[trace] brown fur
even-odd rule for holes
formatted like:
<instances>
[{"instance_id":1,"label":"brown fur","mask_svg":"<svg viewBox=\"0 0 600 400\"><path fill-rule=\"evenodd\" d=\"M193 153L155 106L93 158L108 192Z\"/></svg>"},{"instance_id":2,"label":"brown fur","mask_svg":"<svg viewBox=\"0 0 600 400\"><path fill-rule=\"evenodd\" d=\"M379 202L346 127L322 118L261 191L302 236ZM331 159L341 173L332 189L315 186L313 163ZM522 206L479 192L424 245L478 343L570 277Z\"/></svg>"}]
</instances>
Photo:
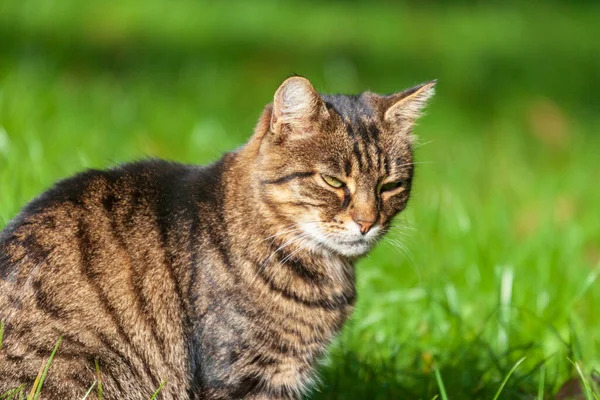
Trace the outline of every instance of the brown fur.
<instances>
[{"instance_id":1,"label":"brown fur","mask_svg":"<svg viewBox=\"0 0 600 400\"><path fill-rule=\"evenodd\" d=\"M312 384L316 362L352 312L355 296L353 261L367 250L354 252L352 244L327 245L357 226L381 232L362 247L368 248L388 229L391 218L404 208L408 200L413 169L410 130L427 98L433 93L433 82L390 97L366 93L356 97L320 96L304 78L295 77L285 81L263 113L251 140L240 150L205 168L148 160L106 171L89 171L62 182L31 203L0 235L0 318L6 325L4 344L0 352L0 393L23 384L29 388L59 337L63 339L43 387L43 399L81 398L96 378L96 361L99 365L105 398L147 399L166 380L160 399L295 399ZM320 175L332 175L346 184L334 189ZM379 193L383 184L391 179L400 182L394 190ZM323 237L311 235L300 226L317 226Z\"/></svg>"}]
</instances>

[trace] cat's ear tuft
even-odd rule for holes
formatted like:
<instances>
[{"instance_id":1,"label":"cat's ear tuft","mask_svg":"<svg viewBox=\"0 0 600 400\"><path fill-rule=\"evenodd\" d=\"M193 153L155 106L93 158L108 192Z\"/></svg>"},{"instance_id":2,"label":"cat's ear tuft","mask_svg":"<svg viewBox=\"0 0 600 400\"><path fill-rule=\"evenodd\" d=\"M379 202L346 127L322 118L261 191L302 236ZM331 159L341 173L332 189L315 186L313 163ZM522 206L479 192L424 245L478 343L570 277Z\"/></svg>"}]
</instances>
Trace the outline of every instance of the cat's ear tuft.
<instances>
[{"instance_id":1,"label":"cat's ear tuft","mask_svg":"<svg viewBox=\"0 0 600 400\"><path fill-rule=\"evenodd\" d=\"M389 122L397 124L402 123L409 126L413 125L417 119L421 116L423 111L429 100L435 93L435 86L438 80L434 80L416 86L399 93L391 95L386 97L386 107L384 115L384 119Z\"/></svg>"},{"instance_id":2,"label":"cat's ear tuft","mask_svg":"<svg viewBox=\"0 0 600 400\"><path fill-rule=\"evenodd\" d=\"M294 76L283 82L276 92L274 98L271 122L271 130L277 134L287 134L291 132L298 134L304 134L311 133L314 122L316 119L325 117L328 113L324 103L320 96L309 81L305 78L298 76Z\"/></svg>"}]
</instances>

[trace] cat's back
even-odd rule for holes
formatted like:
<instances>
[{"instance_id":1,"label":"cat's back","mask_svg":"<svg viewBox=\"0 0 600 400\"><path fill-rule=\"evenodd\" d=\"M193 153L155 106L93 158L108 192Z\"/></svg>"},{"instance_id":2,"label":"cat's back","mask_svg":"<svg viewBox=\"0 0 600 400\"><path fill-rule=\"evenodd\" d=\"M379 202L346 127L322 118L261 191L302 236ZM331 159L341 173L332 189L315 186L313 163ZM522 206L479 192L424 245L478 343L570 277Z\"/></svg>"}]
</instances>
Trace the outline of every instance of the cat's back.
<instances>
[{"instance_id":1,"label":"cat's back","mask_svg":"<svg viewBox=\"0 0 600 400\"><path fill-rule=\"evenodd\" d=\"M166 231L174 225L189 223L197 212L205 206L209 209L217 208L219 199L217 192L220 181L219 164L202 167L153 159L122 165L108 170L89 170L60 181L26 205L19 214L0 233L0 278L6 280L19 264L19 260L14 251L14 244L19 243L28 249L27 256L33 262L36 255L40 256L37 261L43 261L51 248L43 248L45 243L55 242L62 243L73 233L77 236L96 229L108 222L112 230L123 229L134 234L150 219L155 219L156 229ZM36 236L43 242L36 242Z\"/></svg>"},{"instance_id":2,"label":"cat's back","mask_svg":"<svg viewBox=\"0 0 600 400\"><path fill-rule=\"evenodd\" d=\"M64 366L83 387L85 381L93 382L95 359L85 360L85 353L111 364L125 363L120 369L121 379L139 383L150 391L142 396L150 396L164 378L185 387L186 344L173 338L183 338L186 328L187 288L194 247L203 226L214 226L212 219L219 218L221 163L205 167L190 166L158 160L147 160L107 170L91 170L62 181L29 203L22 211L0 234L0 320L6 323L5 339L0 360L0 374L4 379L17 364L21 374L31 371L33 379L42 359L47 358L59 336L63 336L60 365ZM68 364L84 362L79 368ZM23 379L15 376L15 383L22 383Z\"/></svg>"},{"instance_id":3,"label":"cat's back","mask_svg":"<svg viewBox=\"0 0 600 400\"><path fill-rule=\"evenodd\" d=\"M188 232L199 233L202 227L211 225L213 219L218 219L221 200L221 162L207 166L194 166L160 160L153 159L122 165L108 170L89 170L60 181L26 205L19 214L0 233L0 285L4 286L0 298L8 297L11 286L20 291L23 283L40 275L42 280L50 280L52 275L63 275L87 263L94 264L103 256L110 257L113 262L106 265L106 269L118 274L131 259L156 258L170 248L180 248L181 241L190 240ZM168 254L170 258L183 255Z\"/></svg>"}]
</instances>

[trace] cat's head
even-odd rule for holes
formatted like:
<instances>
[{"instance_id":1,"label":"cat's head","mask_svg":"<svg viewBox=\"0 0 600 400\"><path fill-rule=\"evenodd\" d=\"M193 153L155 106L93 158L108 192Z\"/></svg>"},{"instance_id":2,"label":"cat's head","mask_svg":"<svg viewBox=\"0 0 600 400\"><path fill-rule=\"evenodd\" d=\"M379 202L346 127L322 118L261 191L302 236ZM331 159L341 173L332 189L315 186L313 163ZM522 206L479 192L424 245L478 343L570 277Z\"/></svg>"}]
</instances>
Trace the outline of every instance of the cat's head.
<instances>
[{"instance_id":1,"label":"cat's head","mask_svg":"<svg viewBox=\"0 0 600 400\"><path fill-rule=\"evenodd\" d=\"M323 249L349 257L364 255L389 228L391 219L405 208L410 194L413 175L412 128L429 98L433 95L435 82L426 83L393 95L383 96L367 92L355 96L333 95L320 95L306 78L293 77L286 80L275 93L274 101L263 116L263 128L255 175L260 182L261 199L275 218L279 219L281 229L285 229L308 249Z\"/></svg>"}]
</instances>

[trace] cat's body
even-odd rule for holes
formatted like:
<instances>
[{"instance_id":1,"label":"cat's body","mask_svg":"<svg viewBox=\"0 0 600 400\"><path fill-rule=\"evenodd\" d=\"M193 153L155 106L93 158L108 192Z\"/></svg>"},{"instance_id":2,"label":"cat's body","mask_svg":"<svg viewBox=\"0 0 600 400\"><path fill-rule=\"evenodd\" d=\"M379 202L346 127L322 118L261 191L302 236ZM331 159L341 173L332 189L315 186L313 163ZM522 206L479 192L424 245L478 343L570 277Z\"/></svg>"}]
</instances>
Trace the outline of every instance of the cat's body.
<instances>
[{"instance_id":1,"label":"cat's body","mask_svg":"<svg viewBox=\"0 0 600 400\"><path fill-rule=\"evenodd\" d=\"M351 105L372 104L356 98L331 98L320 105L310 84L302 78L290 78L276 94L274 106L267 107L252 139L240 151L229 153L212 166L198 167L152 160L126 165L107 171L90 171L65 180L29 204L0 234L0 320L5 322L4 342L0 351L0 394L21 385L30 387L59 337L63 337L43 387L42 397L50 399L81 398L100 374L105 398L148 399L165 380L160 399L285 399L298 397L312 383L316 362L352 312L355 296L353 260L365 253L407 201L413 164L408 131L416 114L403 114L406 126L390 135L384 132L399 121L379 122L373 115L355 120ZM383 108L386 119L391 109L409 98L419 102L431 85L409 91ZM395 176L389 195L383 192L380 176ZM344 217L353 218L352 232L347 233ZM326 173L347 179L343 187Z\"/></svg>"}]
</instances>

